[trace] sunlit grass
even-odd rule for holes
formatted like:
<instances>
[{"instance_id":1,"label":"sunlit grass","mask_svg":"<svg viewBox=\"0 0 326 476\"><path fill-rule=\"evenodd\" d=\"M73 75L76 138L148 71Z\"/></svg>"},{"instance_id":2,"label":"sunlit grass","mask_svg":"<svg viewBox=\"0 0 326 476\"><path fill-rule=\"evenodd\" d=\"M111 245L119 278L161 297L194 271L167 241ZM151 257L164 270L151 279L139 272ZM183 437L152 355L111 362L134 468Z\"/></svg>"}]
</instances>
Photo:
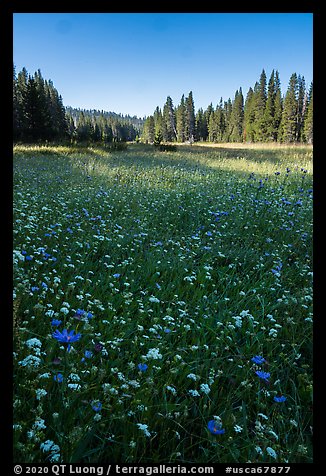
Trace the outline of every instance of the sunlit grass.
<instances>
[{"instance_id":1,"label":"sunlit grass","mask_svg":"<svg viewBox=\"0 0 326 476\"><path fill-rule=\"evenodd\" d=\"M102 147L18 146L14 148L14 445L16 462L123 462L127 463L182 462L311 462L312 382L312 147L216 145L181 145L176 152L161 152L151 146L131 144L126 151L109 151ZM71 329L82 336L69 347L52 336L55 330ZM207 425L213 419L226 430L224 434L212 435ZM259 369L270 375L267 381L255 374ZM256 356L264 357L261 365L251 360ZM278 396L285 396L284 402L273 401Z\"/></svg>"}]
</instances>

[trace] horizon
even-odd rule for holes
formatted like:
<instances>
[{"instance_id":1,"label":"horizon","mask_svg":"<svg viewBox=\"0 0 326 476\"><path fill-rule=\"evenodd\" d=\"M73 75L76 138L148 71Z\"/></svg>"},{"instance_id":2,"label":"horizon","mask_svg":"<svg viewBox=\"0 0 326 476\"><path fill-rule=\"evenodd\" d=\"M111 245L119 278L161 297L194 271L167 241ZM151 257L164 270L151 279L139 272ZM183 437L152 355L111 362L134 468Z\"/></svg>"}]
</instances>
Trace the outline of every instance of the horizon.
<instances>
[{"instance_id":1,"label":"horizon","mask_svg":"<svg viewBox=\"0 0 326 476\"><path fill-rule=\"evenodd\" d=\"M279 71L282 95L286 93L291 74L296 73L305 78L307 90L313 79L313 13L141 13L58 13L14 13L14 63L18 73L24 66L31 75L40 68L43 78L51 80L61 96L66 107L110 112L142 118L152 115L157 106L162 108L168 95L172 98L175 107L183 94L187 96L192 90L196 109L206 109L212 103L215 108L222 96L223 101L234 98L235 91L241 88L245 99L249 87L253 88L264 68L268 82L272 69Z\"/></svg>"}]
</instances>

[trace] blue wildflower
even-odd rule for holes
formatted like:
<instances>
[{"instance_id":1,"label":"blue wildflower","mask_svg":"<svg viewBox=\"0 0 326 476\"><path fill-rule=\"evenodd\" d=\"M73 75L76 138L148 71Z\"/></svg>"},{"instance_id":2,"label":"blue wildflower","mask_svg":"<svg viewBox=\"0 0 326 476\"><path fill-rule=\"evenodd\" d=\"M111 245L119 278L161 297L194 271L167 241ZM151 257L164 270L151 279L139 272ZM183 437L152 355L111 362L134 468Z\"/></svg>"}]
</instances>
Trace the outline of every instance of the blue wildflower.
<instances>
[{"instance_id":1,"label":"blue wildflower","mask_svg":"<svg viewBox=\"0 0 326 476\"><path fill-rule=\"evenodd\" d=\"M214 420L210 420L208 423L207 427L210 432L215 435L219 434L223 434L225 433L225 429L221 428L221 424L218 423Z\"/></svg>"},{"instance_id":2,"label":"blue wildflower","mask_svg":"<svg viewBox=\"0 0 326 476\"><path fill-rule=\"evenodd\" d=\"M260 365L266 361L264 357L260 356L257 355L255 356L250 360L253 362L259 365Z\"/></svg>"},{"instance_id":3,"label":"blue wildflower","mask_svg":"<svg viewBox=\"0 0 326 476\"><path fill-rule=\"evenodd\" d=\"M71 330L69 333L67 329L63 329L62 333L58 330L57 330L51 335L61 343L68 343L68 349L67 347L68 352L70 351L71 343L77 341L81 338L81 334L79 333L78 333L74 335L75 330Z\"/></svg>"},{"instance_id":4,"label":"blue wildflower","mask_svg":"<svg viewBox=\"0 0 326 476\"><path fill-rule=\"evenodd\" d=\"M54 326L58 326L60 325L62 321L60 320L54 319L51 321L51 325Z\"/></svg>"},{"instance_id":5,"label":"blue wildflower","mask_svg":"<svg viewBox=\"0 0 326 476\"><path fill-rule=\"evenodd\" d=\"M84 354L86 358L91 358L93 355L94 354L90 351L86 350Z\"/></svg>"},{"instance_id":6,"label":"blue wildflower","mask_svg":"<svg viewBox=\"0 0 326 476\"><path fill-rule=\"evenodd\" d=\"M145 372L147 370L148 366L148 365L144 363L140 363L138 364L138 368L141 372Z\"/></svg>"},{"instance_id":7,"label":"blue wildflower","mask_svg":"<svg viewBox=\"0 0 326 476\"><path fill-rule=\"evenodd\" d=\"M81 309L77 309L76 314L75 312L75 316L81 317L81 316L85 314L85 311Z\"/></svg>"},{"instance_id":8,"label":"blue wildflower","mask_svg":"<svg viewBox=\"0 0 326 476\"><path fill-rule=\"evenodd\" d=\"M283 402L287 400L288 399L284 396L283 395L279 396L274 396L274 401L277 402Z\"/></svg>"},{"instance_id":9,"label":"blue wildflower","mask_svg":"<svg viewBox=\"0 0 326 476\"><path fill-rule=\"evenodd\" d=\"M97 412L101 411L102 407L102 403L99 401L95 401L93 402L92 403L92 409L96 412Z\"/></svg>"},{"instance_id":10,"label":"blue wildflower","mask_svg":"<svg viewBox=\"0 0 326 476\"><path fill-rule=\"evenodd\" d=\"M118 278L122 275L118 273L114 273L116 274L113 274L114 279L115 278Z\"/></svg>"},{"instance_id":11,"label":"blue wildflower","mask_svg":"<svg viewBox=\"0 0 326 476\"><path fill-rule=\"evenodd\" d=\"M54 375L54 381L59 382L57 383L62 383L64 378L62 374L60 373L56 374L58 375Z\"/></svg>"},{"instance_id":12,"label":"blue wildflower","mask_svg":"<svg viewBox=\"0 0 326 476\"><path fill-rule=\"evenodd\" d=\"M270 373L262 371L257 371L255 372L258 377L263 380L267 381L270 376Z\"/></svg>"}]
</instances>

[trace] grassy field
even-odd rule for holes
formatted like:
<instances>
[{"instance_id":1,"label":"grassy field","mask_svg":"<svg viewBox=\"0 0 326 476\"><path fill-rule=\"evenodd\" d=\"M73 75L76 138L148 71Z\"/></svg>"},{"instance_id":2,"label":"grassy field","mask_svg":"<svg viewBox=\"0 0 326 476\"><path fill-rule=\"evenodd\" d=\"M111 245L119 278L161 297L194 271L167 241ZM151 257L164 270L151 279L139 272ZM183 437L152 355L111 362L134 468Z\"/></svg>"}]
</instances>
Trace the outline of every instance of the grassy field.
<instances>
[{"instance_id":1,"label":"grassy field","mask_svg":"<svg viewBox=\"0 0 326 476\"><path fill-rule=\"evenodd\" d=\"M125 151L109 152L102 148L14 146L14 453L16 462L150 463L312 462L312 147L231 144L179 146L176 152L160 152L151 146L133 144Z\"/></svg>"}]
</instances>

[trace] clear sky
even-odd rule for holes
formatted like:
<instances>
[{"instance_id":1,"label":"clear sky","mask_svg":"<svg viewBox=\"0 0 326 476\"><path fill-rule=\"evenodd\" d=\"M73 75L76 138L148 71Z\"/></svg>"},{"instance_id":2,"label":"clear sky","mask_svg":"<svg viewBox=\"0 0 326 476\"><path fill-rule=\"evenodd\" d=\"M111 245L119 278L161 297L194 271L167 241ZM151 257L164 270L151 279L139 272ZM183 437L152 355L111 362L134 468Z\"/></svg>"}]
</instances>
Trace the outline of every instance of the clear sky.
<instances>
[{"instance_id":1,"label":"clear sky","mask_svg":"<svg viewBox=\"0 0 326 476\"><path fill-rule=\"evenodd\" d=\"M254 87L264 67L268 79L273 69L279 71L282 91L286 92L290 75L295 72L305 77L307 88L312 80L313 58L313 13L14 13L14 62L17 73L24 66L31 75L40 68L44 79L51 79L63 99L64 105L89 109L98 109L142 117L152 114L156 106L163 107L167 96L171 96L174 105L179 104L182 94L187 95L192 90L196 109L201 107L205 110L210 103L215 107L221 100L233 99L235 91L241 87L245 97L250 86Z\"/></svg>"}]
</instances>

